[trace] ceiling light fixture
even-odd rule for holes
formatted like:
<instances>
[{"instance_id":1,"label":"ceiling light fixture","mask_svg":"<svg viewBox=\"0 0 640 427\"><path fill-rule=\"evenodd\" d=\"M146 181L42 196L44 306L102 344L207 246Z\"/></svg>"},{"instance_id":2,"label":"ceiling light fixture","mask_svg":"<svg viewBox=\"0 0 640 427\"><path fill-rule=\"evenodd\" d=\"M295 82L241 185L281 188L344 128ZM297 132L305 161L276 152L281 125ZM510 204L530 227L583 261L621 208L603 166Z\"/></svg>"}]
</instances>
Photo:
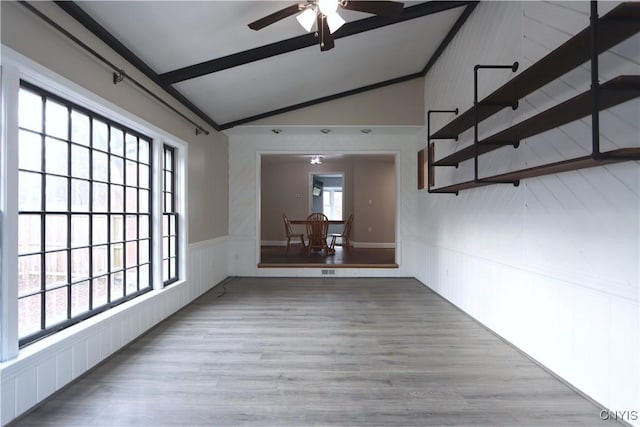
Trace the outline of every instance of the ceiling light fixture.
<instances>
[{"instance_id":1,"label":"ceiling light fixture","mask_svg":"<svg viewBox=\"0 0 640 427\"><path fill-rule=\"evenodd\" d=\"M329 32L332 34L345 24L345 20L336 12L341 1L337 0L318 0L316 1L311 1L296 18L300 24L307 32L311 32L316 23L318 14L323 15L326 19L327 24L329 27Z\"/></svg>"},{"instance_id":2,"label":"ceiling light fixture","mask_svg":"<svg viewBox=\"0 0 640 427\"><path fill-rule=\"evenodd\" d=\"M310 164L315 165L322 164L322 157L318 155L313 155L310 160Z\"/></svg>"},{"instance_id":3,"label":"ceiling light fixture","mask_svg":"<svg viewBox=\"0 0 640 427\"><path fill-rule=\"evenodd\" d=\"M339 1L337 0L318 0L318 5L320 12L327 16L336 13L338 7Z\"/></svg>"},{"instance_id":4,"label":"ceiling light fixture","mask_svg":"<svg viewBox=\"0 0 640 427\"><path fill-rule=\"evenodd\" d=\"M315 7L308 7L300 14L296 18L300 24L307 32L311 32L313 27L316 22L316 18L317 12Z\"/></svg>"},{"instance_id":5,"label":"ceiling light fixture","mask_svg":"<svg viewBox=\"0 0 640 427\"><path fill-rule=\"evenodd\" d=\"M327 23L329 27L330 31L331 35L332 34L340 28L345 22L345 21L339 14L334 12L333 14L327 15Z\"/></svg>"},{"instance_id":6,"label":"ceiling light fixture","mask_svg":"<svg viewBox=\"0 0 640 427\"><path fill-rule=\"evenodd\" d=\"M318 40L322 52L335 48L334 33L340 29L346 22L337 12L341 9L366 13L392 19L399 17L404 12L404 3L393 1L319 0L299 0L298 4L293 4L272 13L248 24L249 28L257 31L295 14L298 21L305 31L310 32L315 31L315 36Z\"/></svg>"}]
</instances>

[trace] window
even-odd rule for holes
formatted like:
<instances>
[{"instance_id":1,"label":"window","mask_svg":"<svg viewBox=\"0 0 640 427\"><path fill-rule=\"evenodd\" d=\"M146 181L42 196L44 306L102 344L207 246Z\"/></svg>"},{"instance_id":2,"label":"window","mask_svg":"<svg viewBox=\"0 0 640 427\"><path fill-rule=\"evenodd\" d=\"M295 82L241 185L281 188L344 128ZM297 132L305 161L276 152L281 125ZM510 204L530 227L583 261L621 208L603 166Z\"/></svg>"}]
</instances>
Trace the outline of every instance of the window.
<instances>
[{"instance_id":1,"label":"window","mask_svg":"<svg viewBox=\"0 0 640 427\"><path fill-rule=\"evenodd\" d=\"M135 131L26 82L22 82L19 94L18 179L19 194L18 213L18 330L21 346L130 299L152 289L152 182L151 139Z\"/></svg>"},{"instance_id":2,"label":"window","mask_svg":"<svg viewBox=\"0 0 640 427\"><path fill-rule=\"evenodd\" d=\"M343 220L342 203L343 199L342 198L343 194L342 192L342 188L338 187L336 188L328 187L324 187L322 195L323 199L323 213L327 216L329 220Z\"/></svg>"},{"instance_id":3,"label":"window","mask_svg":"<svg viewBox=\"0 0 640 427\"><path fill-rule=\"evenodd\" d=\"M177 229L178 221L175 192L176 187L175 164L175 149L165 144L163 147L163 183L162 196L163 203L162 230L162 261L163 281L166 286L178 280L177 260L178 256L177 246L178 240L178 233Z\"/></svg>"}]
</instances>

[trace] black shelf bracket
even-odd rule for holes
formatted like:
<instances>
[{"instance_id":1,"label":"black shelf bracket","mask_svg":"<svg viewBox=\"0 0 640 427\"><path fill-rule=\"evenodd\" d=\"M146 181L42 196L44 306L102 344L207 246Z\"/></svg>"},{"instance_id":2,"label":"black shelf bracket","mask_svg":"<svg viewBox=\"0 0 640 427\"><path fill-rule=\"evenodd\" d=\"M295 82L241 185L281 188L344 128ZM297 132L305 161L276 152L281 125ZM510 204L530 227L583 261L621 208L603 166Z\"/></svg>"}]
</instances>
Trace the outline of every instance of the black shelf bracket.
<instances>
[{"instance_id":1,"label":"black shelf bracket","mask_svg":"<svg viewBox=\"0 0 640 427\"><path fill-rule=\"evenodd\" d=\"M446 135L442 136L433 136L429 139L434 140L453 140L457 141L459 136L457 135Z\"/></svg>"},{"instance_id":2,"label":"black shelf bracket","mask_svg":"<svg viewBox=\"0 0 640 427\"><path fill-rule=\"evenodd\" d=\"M600 149L599 110L599 94L600 90L599 77L598 48L597 44L598 40L598 8L597 1L593 0L590 3L590 45L591 79L592 111L592 158L595 160L602 160Z\"/></svg>"},{"instance_id":3,"label":"black shelf bracket","mask_svg":"<svg viewBox=\"0 0 640 427\"><path fill-rule=\"evenodd\" d=\"M445 113L458 115L459 111L458 108L451 110L427 110L427 133L428 141L433 140L438 140L451 139L457 141L458 139L458 135L451 135L435 137L431 135L430 130L430 122L432 113Z\"/></svg>"},{"instance_id":4,"label":"black shelf bracket","mask_svg":"<svg viewBox=\"0 0 640 427\"><path fill-rule=\"evenodd\" d=\"M427 115L427 163L428 167L427 176L427 189L428 193L447 194L455 194L456 196L460 193L457 191L435 191L431 189L435 185L434 181L435 176L434 169L435 165L433 164L434 160L433 146L431 140L436 140L449 139L457 141L458 139L458 135L447 137L449 136L444 136L433 138L430 132L431 124L430 126L431 116L433 113L440 114L451 114L458 115L459 111L458 108L451 110L428 110ZM458 168L458 164L456 164L455 167Z\"/></svg>"},{"instance_id":5,"label":"black shelf bracket","mask_svg":"<svg viewBox=\"0 0 640 427\"><path fill-rule=\"evenodd\" d=\"M509 102L499 103L481 103L478 99L478 74L481 69L489 69L493 70L500 69L509 69L513 72L517 71L519 67L519 63L516 61L510 65L484 65L478 64L474 66L474 143L474 147L475 151L474 156L474 183L488 182L498 184L512 184L515 186L519 186L519 180L511 181L486 181L479 178L479 150L480 142L479 144L478 125L480 120L478 112L481 105L491 105L503 107L511 106L514 110L518 108L518 100L514 100ZM516 149L519 145L519 140L516 146L516 143L504 144L507 145L513 145Z\"/></svg>"},{"instance_id":6,"label":"black shelf bracket","mask_svg":"<svg viewBox=\"0 0 640 427\"><path fill-rule=\"evenodd\" d=\"M621 155L602 153L600 149L600 131L599 122L600 100L600 93L606 88L602 88L599 81L598 33L600 30L599 26L598 5L596 0L590 1L590 53L592 112L591 116L592 122L592 152L591 156L595 161L618 160L640 160L640 155ZM628 18L624 19L616 19L615 22L632 22L637 23L637 18ZM617 87L612 90L627 90L627 88L621 87ZM633 87L628 89L635 89Z\"/></svg>"}]
</instances>

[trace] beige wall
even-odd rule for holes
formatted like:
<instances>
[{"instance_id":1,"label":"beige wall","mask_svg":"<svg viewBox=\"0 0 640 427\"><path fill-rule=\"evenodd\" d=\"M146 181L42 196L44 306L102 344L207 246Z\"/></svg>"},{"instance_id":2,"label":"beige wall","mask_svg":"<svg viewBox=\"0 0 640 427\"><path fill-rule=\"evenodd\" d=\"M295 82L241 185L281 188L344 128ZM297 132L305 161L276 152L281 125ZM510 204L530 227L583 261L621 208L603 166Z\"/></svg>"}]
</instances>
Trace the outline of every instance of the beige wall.
<instances>
[{"instance_id":1,"label":"beige wall","mask_svg":"<svg viewBox=\"0 0 640 427\"><path fill-rule=\"evenodd\" d=\"M263 155L261 165L261 241L282 241L284 237L284 229L282 221L282 212L292 219L303 219L309 214L309 194L310 190L309 177L311 173L336 172L343 172L345 195L343 211L346 219L352 212L354 216L353 240L357 242L380 243L395 243L395 176L394 157L389 155L347 155L334 159L325 159L321 165L310 165L308 157L296 155L286 156L275 156Z\"/></svg>"},{"instance_id":2,"label":"beige wall","mask_svg":"<svg viewBox=\"0 0 640 427\"><path fill-rule=\"evenodd\" d=\"M396 195L395 182L395 167L393 158L377 159L363 158L357 157L354 162L354 186L358 190L354 192L354 221L353 225L354 241L361 242L391 243L395 241Z\"/></svg>"},{"instance_id":3,"label":"beige wall","mask_svg":"<svg viewBox=\"0 0 640 427\"><path fill-rule=\"evenodd\" d=\"M255 125L357 125L369 126L380 125L408 126L415 125L421 126L425 124L424 102L424 78L418 78L323 103L259 120L250 124Z\"/></svg>"},{"instance_id":4,"label":"beige wall","mask_svg":"<svg viewBox=\"0 0 640 427\"><path fill-rule=\"evenodd\" d=\"M204 138L196 143L189 143L189 174L188 178L189 198L189 242L191 243L227 235L228 225L228 137L222 133L212 131L212 135L208 138Z\"/></svg>"},{"instance_id":5,"label":"beige wall","mask_svg":"<svg viewBox=\"0 0 640 427\"><path fill-rule=\"evenodd\" d=\"M311 165L308 160L299 156L262 156L261 169L261 240L280 241L284 239L284 228L281 214L285 213L290 219L304 219L310 214L310 194L309 177L311 173L334 172L344 172L344 181L345 197L343 210L347 215L353 212L353 159L345 159L325 160L321 165ZM303 230L298 226L294 226L298 229Z\"/></svg>"},{"instance_id":6,"label":"beige wall","mask_svg":"<svg viewBox=\"0 0 640 427\"><path fill-rule=\"evenodd\" d=\"M203 126L212 132L209 136L202 135L196 136L192 125L126 81L117 85L112 84L112 71L22 6L14 2L4 2L0 3L2 17L1 28L1 43L10 48L105 99L188 143L189 147L188 171L189 195L189 242L201 241L228 234L228 139L226 135L216 132L209 125ZM187 110L111 50L52 2L31 3L64 28L71 32L130 75L198 123L205 123Z\"/></svg>"}]
</instances>

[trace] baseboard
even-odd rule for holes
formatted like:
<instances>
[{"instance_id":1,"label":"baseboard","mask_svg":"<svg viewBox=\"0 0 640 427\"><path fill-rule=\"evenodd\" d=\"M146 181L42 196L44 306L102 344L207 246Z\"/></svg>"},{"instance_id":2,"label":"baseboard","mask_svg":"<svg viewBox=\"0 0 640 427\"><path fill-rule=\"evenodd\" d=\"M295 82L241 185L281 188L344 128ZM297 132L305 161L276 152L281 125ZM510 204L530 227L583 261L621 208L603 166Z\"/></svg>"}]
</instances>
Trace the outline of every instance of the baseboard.
<instances>
[{"instance_id":1,"label":"baseboard","mask_svg":"<svg viewBox=\"0 0 640 427\"><path fill-rule=\"evenodd\" d=\"M396 246L396 244L392 242L388 243L382 242L363 242L351 241L352 245L356 248L381 248L394 249Z\"/></svg>"}]
</instances>

